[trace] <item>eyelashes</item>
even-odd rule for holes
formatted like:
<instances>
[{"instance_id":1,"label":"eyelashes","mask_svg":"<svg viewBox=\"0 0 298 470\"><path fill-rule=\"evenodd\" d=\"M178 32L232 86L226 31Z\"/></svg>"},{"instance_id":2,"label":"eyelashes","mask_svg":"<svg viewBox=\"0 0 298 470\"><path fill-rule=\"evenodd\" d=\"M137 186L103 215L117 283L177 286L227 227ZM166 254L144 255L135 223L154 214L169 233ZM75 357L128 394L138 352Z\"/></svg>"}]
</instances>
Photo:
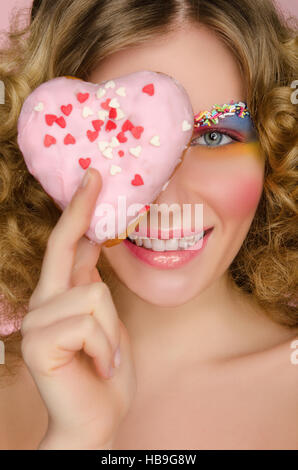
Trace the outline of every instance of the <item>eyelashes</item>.
<instances>
[{"instance_id":1,"label":"eyelashes","mask_svg":"<svg viewBox=\"0 0 298 470\"><path fill-rule=\"evenodd\" d=\"M190 146L200 145L205 146L210 148L219 147L239 142L244 142L244 137L237 132L230 129L225 129L213 128L208 126L208 127L205 131L197 129L195 131L196 137L191 141Z\"/></svg>"}]
</instances>

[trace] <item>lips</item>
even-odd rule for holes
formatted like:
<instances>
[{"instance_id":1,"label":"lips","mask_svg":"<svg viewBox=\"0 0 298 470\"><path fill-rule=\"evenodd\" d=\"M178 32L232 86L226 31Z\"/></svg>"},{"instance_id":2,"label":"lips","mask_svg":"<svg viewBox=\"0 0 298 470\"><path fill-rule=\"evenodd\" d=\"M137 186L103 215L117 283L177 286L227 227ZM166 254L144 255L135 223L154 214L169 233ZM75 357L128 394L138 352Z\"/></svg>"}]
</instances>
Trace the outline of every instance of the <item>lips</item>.
<instances>
[{"instance_id":1,"label":"lips","mask_svg":"<svg viewBox=\"0 0 298 470\"><path fill-rule=\"evenodd\" d=\"M130 241L128 238L123 241L124 246L130 251L135 258L148 265L160 269L175 269L183 266L193 259L198 257L202 254L214 227L207 228L206 232L201 240L200 240L192 247L180 250L158 251L137 246L134 242Z\"/></svg>"}]
</instances>

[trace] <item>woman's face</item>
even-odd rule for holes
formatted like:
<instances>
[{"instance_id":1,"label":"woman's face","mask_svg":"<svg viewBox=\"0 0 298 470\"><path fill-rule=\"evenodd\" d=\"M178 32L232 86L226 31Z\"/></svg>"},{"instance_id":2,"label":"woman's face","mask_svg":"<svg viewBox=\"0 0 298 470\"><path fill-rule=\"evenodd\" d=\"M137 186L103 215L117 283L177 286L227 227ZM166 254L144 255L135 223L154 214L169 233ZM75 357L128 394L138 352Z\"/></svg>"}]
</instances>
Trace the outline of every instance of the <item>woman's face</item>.
<instances>
[{"instance_id":1,"label":"woman's face","mask_svg":"<svg viewBox=\"0 0 298 470\"><path fill-rule=\"evenodd\" d=\"M200 250L196 250L196 255L186 262L176 263L185 251L157 251L150 254L155 257L152 265L134 254L124 242L109 248L103 246L103 252L116 274L126 286L144 300L156 305L165 306L178 306L194 298L225 274L240 248L246 236L254 216L263 189L264 162L260 155L250 119L235 117L224 117L215 127L219 130L224 128L240 139L241 143L223 133L214 134L205 126L194 131L191 144L184 155L183 163L178 168L165 190L161 192L155 203L178 204L182 209L182 204L203 204L203 227L214 227ZM206 110L211 111L213 105L235 102L246 102L244 83L237 65L232 55L219 39L208 28L187 26L184 31L179 31L150 43L120 51L107 58L93 72L88 80L97 83L141 70L149 70L166 73L180 82L188 93L195 114ZM172 263L163 263L167 257L171 257Z\"/></svg>"}]
</instances>

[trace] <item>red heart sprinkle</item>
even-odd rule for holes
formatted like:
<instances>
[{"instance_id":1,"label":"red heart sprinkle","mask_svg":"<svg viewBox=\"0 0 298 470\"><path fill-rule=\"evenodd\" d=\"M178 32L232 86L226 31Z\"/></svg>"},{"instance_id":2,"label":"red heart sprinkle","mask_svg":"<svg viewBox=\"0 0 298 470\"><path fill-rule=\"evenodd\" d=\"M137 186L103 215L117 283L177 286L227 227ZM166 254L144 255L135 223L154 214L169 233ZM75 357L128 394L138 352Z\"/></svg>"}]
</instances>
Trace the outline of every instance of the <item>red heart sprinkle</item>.
<instances>
[{"instance_id":1,"label":"red heart sprinkle","mask_svg":"<svg viewBox=\"0 0 298 470\"><path fill-rule=\"evenodd\" d=\"M71 104L66 105L68 106L62 105L61 107L61 111L67 116L69 116L72 111L73 108Z\"/></svg>"},{"instance_id":2,"label":"red heart sprinkle","mask_svg":"<svg viewBox=\"0 0 298 470\"><path fill-rule=\"evenodd\" d=\"M52 126L55 121L56 121L57 117L57 116L52 114L49 114L45 115L45 118L47 125Z\"/></svg>"},{"instance_id":3,"label":"red heart sprinkle","mask_svg":"<svg viewBox=\"0 0 298 470\"><path fill-rule=\"evenodd\" d=\"M117 126L113 121L109 120L106 125L105 129L106 131L110 131L117 128Z\"/></svg>"},{"instance_id":4,"label":"red heart sprinkle","mask_svg":"<svg viewBox=\"0 0 298 470\"><path fill-rule=\"evenodd\" d=\"M131 184L136 186L143 185L144 183L142 178L139 174L135 174L134 178L131 182Z\"/></svg>"},{"instance_id":5,"label":"red heart sprinkle","mask_svg":"<svg viewBox=\"0 0 298 470\"><path fill-rule=\"evenodd\" d=\"M118 141L121 143L123 143L127 141L127 137L126 139L124 132L119 132L121 133L118 133L116 137L117 137Z\"/></svg>"},{"instance_id":6,"label":"red heart sprinkle","mask_svg":"<svg viewBox=\"0 0 298 470\"><path fill-rule=\"evenodd\" d=\"M65 128L66 126L66 122L63 116L60 117L56 119L56 123L62 128Z\"/></svg>"},{"instance_id":7,"label":"red heart sprinkle","mask_svg":"<svg viewBox=\"0 0 298 470\"><path fill-rule=\"evenodd\" d=\"M123 157L124 156L124 152L121 150L118 151L119 157Z\"/></svg>"},{"instance_id":8,"label":"red heart sprinkle","mask_svg":"<svg viewBox=\"0 0 298 470\"><path fill-rule=\"evenodd\" d=\"M111 100L111 98L107 98L107 100L105 102L101 103L101 107L106 110L109 110L109 103Z\"/></svg>"},{"instance_id":9,"label":"red heart sprinkle","mask_svg":"<svg viewBox=\"0 0 298 470\"><path fill-rule=\"evenodd\" d=\"M151 84L149 84L143 87L142 91L145 93L146 93L151 96L154 95L154 86L151 82Z\"/></svg>"},{"instance_id":10,"label":"red heart sprinkle","mask_svg":"<svg viewBox=\"0 0 298 470\"><path fill-rule=\"evenodd\" d=\"M101 127L104 123L104 121L100 120L93 120L92 123L93 126L96 131L100 131L101 129Z\"/></svg>"},{"instance_id":11,"label":"red heart sprinkle","mask_svg":"<svg viewBox=\"0 0 298 470\"><path fill-rule=\"evenodd\" d=\"M144 130L145 129L141 126L135 126L137 127L133 127L131 130L132 135L137 139L139 139L140 138L142 133Z\"/></svg>"},{"instance_id":12,"label":"red heart sprinkle","mask_svg":"<svg viewBox=\"0 0 298 470\"><path fill-rule=\"evenodd\" d=\"M47 134L46 136L45 134L44 143L45 147L50 147L52 145L56 143L56 139L52 136Z\"/></svg>"},{"instance_id":13,"label":"red heart sprinkle","mask_svg":"<svg viewBox=\"0 0 298 470\"><path fill-rule=\"evenodd\" d=\"M125 132L132 129L134 127L132 123L128 120L126 120L122 126L122 131Z\"/></svg>"},{"instance_id":14,"label":"red heart sprinkle","mask_svg":"<svg viewBox=\"0 0 298 470\"><path fill-rule=\"evenodd\" d=\"M111 108L109 114L109 118L114 119L117 117L117 113L116 108Z\"/></svg>"},{"instance_id":15,"label":"red heart sprinkle","mask_svg":"<svg viewBox=\"0 0 298 470\"><path fill-rule=\"evenodd\" d=\"M89 93L78 93L77 96L78 101L81 103L85 102L89 97L90 96Z\"/></svg>"},{"instance_id":16,"label":"red heart sprinkle","mask_svg":"<svg viewBox=\"0 0 298 470\"><path fill-rule=\"evenodd\" d=\"M88 130L87 132L87 136L90 141L91 142L95 141L95 140L98 136L98 131L94 131Z\"/></svg>"},{"instance_id":17,"label":"red heart sprinkle","mask_svg":"<svg viewBox=\"0 0 298 470\"><path fill-rule=\"evenodd\" d=\"M80 158L79 161L80 166L84 169L87 169L89 166L91 162L91 159L89 158Z\"/></svg>"},{"instance_id":18,"label":"red heart sprinkle","mask_svg":"<svg viewBox=\"0 0 298 470\"><path fill-rule=\"evenodd\" d=\"M76 142L75 138L70 134L67 134L64 139L64 144L67 145L71 144L75 144Z\"/></svg>"}]
</instances>

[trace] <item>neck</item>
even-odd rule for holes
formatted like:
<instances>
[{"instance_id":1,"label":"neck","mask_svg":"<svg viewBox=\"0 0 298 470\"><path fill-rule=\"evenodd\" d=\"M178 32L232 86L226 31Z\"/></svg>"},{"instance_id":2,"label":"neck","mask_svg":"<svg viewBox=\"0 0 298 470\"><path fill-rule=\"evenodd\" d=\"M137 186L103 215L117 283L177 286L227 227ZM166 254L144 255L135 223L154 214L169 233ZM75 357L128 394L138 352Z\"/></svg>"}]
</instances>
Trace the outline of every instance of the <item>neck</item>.
<instances>
[{"instance_id":1,"label":"neck","mask_svg":"<svg viewBox=\"0 0 298 470\"><path fill-rule=\"evenodd\" d=\"M137 349L139 356L143 352L154 350L155 357L168 362L183 363L188 360L193 363L196 358L200 358L200 362L222 360L234 356L236 352L242 353L243 349L251 347L251 340L260 323L267 321L257 309L252 299L248 294L244 294L230 279L227 272L202 292L185 304L173 307L162 307L146 302L129 289L109 269L108 280L104 275L104 279L110 287L119 317L126 327L133 347ZM247 334L248 325L250 334Z\"/></svg>"}]
</instances>

